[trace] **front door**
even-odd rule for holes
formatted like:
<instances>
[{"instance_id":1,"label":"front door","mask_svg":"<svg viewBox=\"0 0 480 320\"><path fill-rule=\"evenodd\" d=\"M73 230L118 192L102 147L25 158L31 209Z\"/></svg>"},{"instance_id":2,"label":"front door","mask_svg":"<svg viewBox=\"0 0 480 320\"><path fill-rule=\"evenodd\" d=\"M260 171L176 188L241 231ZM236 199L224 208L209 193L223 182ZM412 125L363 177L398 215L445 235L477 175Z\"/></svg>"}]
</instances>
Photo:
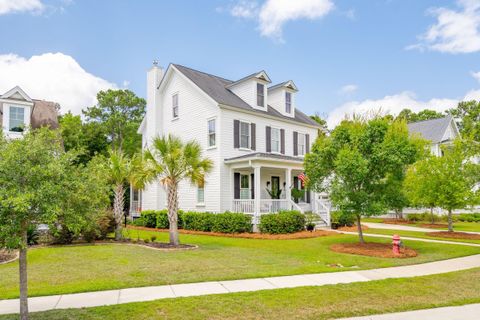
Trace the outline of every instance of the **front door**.
<instances>
[{"instance_id":1,"label":"front door","mask_svg":"<svg viewBox=\"0 0 480 320\"><path fill-rule=\"evenodd\" d=\"M272 188L271 186L272 195L272 199L280 199L280 177L276 176L272 176L271 178L271 182Z\"/></svg>"}]
</instances>

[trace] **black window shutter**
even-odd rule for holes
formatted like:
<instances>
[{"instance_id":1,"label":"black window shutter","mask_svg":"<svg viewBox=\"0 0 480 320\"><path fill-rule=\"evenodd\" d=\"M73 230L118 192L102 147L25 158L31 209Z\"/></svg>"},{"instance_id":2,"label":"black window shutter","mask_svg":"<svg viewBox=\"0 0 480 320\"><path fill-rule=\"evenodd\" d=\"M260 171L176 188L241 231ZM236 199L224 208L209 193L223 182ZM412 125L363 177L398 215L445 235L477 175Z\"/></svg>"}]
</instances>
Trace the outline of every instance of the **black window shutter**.
<instances>
[{"instance_id":1,"label":"black window shutter","mask_svg":"<svg viewBox=\"0 0 480 320\"><path fill-rule=\"evenodd\" d=\"M240 146L240 138L239 134L240 126L240 121L238 120L234 120L234 148L239 148Z\"/></svg>"},{"instance_id":2,"label":"black window shutter","mask_svg":"<svg viewBox=\"0 0 480 320\"><path fill-rule=\"evenodd\" d=\"M240 173L236 172L234 174L234 199L240 199Z\"/></svg>"},{"instance_id":3,"label":"black window shutter","mask_svg":"<svg viewBox=\"0 0 480 320\"><path fill-rule=\"evenodd\" d=\"M294 156L297 156L298 154L298 134L295 130L293 133L293 152Z\"/></svg>"},{"instance_id":4,"label":"black window shutter","mask_svg":"<svg viewBox=\"0 0 480 320\"><path fill-rule=\"evenodd\" d=\"M284 129L280 129L280 135L281 151L280 149L281 153L281 154L285 154L285 131Z\"/></svg>"},{"instance_id":5,"label":"black window shutter","mask_svg":"<svg viewBox=\"0 0 480 320\"><path fill-rule=\"evenodd\" d=\"M306 197L306 203L310 203L311 201L311 194L309 190L307 190L305 191Z\"/></svg>"},{"instance_id":6,"label":"black window shutter","mask_svg":"<svg viewBox=\"0 0 480 320\"><path fill-rule=\"evenodd\" d=\"M308 153L310 152L310 141L309 134L306 134L305 137L305 152Z\"/></svg>"},{"instance_id":7,"label":"black window shutter","mask_svg":"<svg viewBox=\"0 0 480 320\"><path fill-rule=\"evenodd\" d=\"M255 186L254 179L254 175L252 172L251 177L251 199L255 199Z\"/></svg>"},{"instance_id":8,"label":"black window shutter","mask_svg":"<svg viewBox=\"0 0 480 320\"><path fill-rule=\"evenodd\" d=\"M266 128L266 152L271 152L271 128L272 127L268 126Z\"/></svg>"},{"instance_id":9,"label":"black window shutter","mask_svg":"<svg viewBox=\"0 0 480 320\"><path fill-rule=\"evenodd\" d=\"M251 133L250 131L251 137L251 150L256 150L256 125L255 123L251 123Z\"/></svg>"},{"instance_id":10,"label":"black window shutter","mask_svg":"<svg viewBox=\"0 0 480 320\"><path fill-rule=\"evenodd\" d=\"M294 185L293 187L297 189L299 189L298 186L298 184L299 180L297 176L294 176ZM297 204L298 202L299 201L294 199Z\"/></svg>"}]
</instances>

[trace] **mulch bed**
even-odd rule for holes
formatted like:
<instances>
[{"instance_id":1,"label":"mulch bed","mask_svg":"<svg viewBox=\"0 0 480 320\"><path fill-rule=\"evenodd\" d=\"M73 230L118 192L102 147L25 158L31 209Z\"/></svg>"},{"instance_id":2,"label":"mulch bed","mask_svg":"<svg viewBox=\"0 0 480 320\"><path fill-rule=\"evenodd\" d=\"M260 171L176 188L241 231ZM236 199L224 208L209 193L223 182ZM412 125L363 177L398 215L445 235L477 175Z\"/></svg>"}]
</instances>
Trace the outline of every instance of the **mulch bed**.
<instances>
[{"instance_id":1,"label":"mulch bed","mask_svg":"<svg viewBox=\"0 0 480 320\"><path fill-rule=\"evenodd\" d=\"M463 232L454 232L444 231L441 231L437 232L430 232L426 233L426 235L436 237L449 238L458 239L479 240L480 240L480 234L476 234Z\"/></svg>"},{"instance_id":2,"label":"mulch bed","mask_svg":"<svg viewBox=\"0 0 480 320\"><path fill-rule=\"evenodd\" d=\"M411 248L405 247L401 248L400 255L394 255L392 249L392 245L388 244L378 243L367 243L363 244L357 243L345 243L341 244L335 244L330 247L331 250L336 252L352 254L385 258L409 258L417 256L417 252Z\"/></svg>"},{"instance_id":3,"label":"mulch bed","mask_svg":"<svg viewBox=\"0 0 480 320\"><path fill-rule=\"evenodd\" d=\"M422 224L419 226L426 228L441 229L448 228L448 224Z\"/></svg>"},{"instance_id":4,"label":"mulch bed","mask_svg":"<svg viewBox=\"0 0 480 320\"><path fill-rule=\"evenodd\" d=\"M321 237L326 236L334 235L338 235L338 233L330 231L323 230L307 231L303 231L295 233L287 234L272 234L250 233L238 233L230 234L226 233L208 232L179 229L179 233L181 234L202 235L224 237L239 238L255 239L278 240L300 239ZM168 229L160 229L143 227L133 226L129 226L128 229L133 229L151 231L164 232L168 232Z\"/></svg>"},{"instance_id":5,"label":"mulch bed","mask_svg":"<svg viewBox=\"0 0 480 320\"><path fill-rule=\"evenodd\" d=\"M338 228L337 230L341 231L352 232L356 232L358 231L358 227L355 225L350 227L346 226ZM368 226L364 225L361 226L363 232L369 229Z\"/></svg>"},{"instance_id":6,"label":"mulch bed","mask_svg":"<svg viewBox=\"0 0 480 320\"><path fill-rule=\"evenodd\" d=\"M0 250L0 264L15 260L17 256L16 252L11 252Z\"/></svg>"}]
</instances>

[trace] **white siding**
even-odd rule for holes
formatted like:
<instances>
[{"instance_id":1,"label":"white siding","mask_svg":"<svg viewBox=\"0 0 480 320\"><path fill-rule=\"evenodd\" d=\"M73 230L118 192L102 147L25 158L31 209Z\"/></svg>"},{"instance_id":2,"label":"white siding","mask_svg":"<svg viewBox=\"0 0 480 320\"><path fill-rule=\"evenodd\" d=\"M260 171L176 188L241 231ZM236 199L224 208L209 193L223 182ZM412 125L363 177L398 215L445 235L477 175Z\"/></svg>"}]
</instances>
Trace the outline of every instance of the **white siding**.
<instances>
[{"instance_id":1,"label":"white siding","mask_svg":"<svg viewBox=\"0 0 480 320\"><path fill-rule=\"evenodd\" d=\"M278 88L273 90L269 91L269 104L279 112L285 116L294 117L295 113L295 94L293 91L289 91L291 94L291 108L292 112L287 114L286 109L286 94L287 90L284 88Z\"/></svg>"},{"instance_id":2,"label":"white siding","mask_svg":"<svg viewBox=\"0 0 480 320\"><path fill-rule=\"evenodd\" d=\"M252 78L253 79L246 80L231 87L230 90L252 107L261 110L266 111L269 103L268 90L266 82L260 80L256 80ZM257 106L257 83L262 83L264 86L264 107Z\"/></svg>"}]
</instances>

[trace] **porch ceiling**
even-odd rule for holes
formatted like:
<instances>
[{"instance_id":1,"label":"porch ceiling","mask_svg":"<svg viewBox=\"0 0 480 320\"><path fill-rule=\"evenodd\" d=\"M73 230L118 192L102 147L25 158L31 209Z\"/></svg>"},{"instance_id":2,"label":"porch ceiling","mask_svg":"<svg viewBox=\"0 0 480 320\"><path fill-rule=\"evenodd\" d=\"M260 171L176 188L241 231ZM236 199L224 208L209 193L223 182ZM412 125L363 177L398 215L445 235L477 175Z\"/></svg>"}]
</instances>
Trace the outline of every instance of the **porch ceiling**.
<instances>
[{"instance_id":1,"label":"porch ceiling","mask_svg":"<svg viewBox=\"0 0 480 320\"><path fill-rule=\"evenodd\" d=\"M251 153L244 155L226 159L223 161L227 164L243 163L247 161L264 162L273 162L279 164L287 164L292 165L296 167L303 167L303 157L288 156L280 154L266 153L257 152L255 153Z\"/></svg>"}]
</instances>

